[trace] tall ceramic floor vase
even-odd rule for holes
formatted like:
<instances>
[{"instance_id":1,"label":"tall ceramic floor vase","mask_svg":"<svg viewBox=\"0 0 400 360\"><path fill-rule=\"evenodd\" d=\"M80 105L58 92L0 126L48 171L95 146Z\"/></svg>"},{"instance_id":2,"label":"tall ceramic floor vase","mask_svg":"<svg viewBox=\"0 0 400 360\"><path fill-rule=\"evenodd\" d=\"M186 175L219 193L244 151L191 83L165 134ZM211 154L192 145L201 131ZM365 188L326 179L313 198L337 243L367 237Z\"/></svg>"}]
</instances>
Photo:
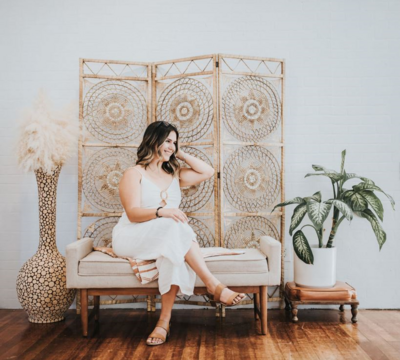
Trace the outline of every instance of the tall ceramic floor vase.
<instances>
[{"instance_id":1,"label":"tall ceramic floor vase","mask_svg":"<svg viewBox=\"0 0 400 360\"><path fill-rule=\"evenodd\" d=\"M28 314L29 321L35 323L50 323L63 320L65 313L73 302L76 291L66 288L66 263L65 259L59 252L56 245L56 202L57 184L61 168L60 166L55 168L52 174L47 174L41 169L35 171L38 186L39 204L39 221L40 235L39 246L36 254L23 265L19 273L17 280L17 288L18 298L22 306Z\"/></svg>"},{"instance_id":2,"label":"tall ceramic floor vase","mask_svg":"<svg viewBox=\"0 0 400 360\"><path fill-rule=\"evenodd\" d=\"M314 264L307 264L300 260L294 252L294 280L297 286L313 288L332 288L336 283L336 247L328 248L320 248L317 246L312 246L312 250L314 258Z\"/></svg>"}]
</instances>

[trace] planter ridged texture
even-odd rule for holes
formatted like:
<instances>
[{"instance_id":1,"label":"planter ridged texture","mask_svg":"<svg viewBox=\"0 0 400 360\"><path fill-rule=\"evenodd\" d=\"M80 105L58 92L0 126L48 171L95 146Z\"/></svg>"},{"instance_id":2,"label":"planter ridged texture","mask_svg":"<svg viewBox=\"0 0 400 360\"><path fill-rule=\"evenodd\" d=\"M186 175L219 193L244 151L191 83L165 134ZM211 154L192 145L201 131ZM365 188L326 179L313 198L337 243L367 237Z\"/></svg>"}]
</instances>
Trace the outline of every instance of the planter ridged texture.
<instances>
[{"instance_id":1,"label":"planter ridged texture","mask_svg":"<svg viewBox=\"0 0 400 360\"><path fill-rule=\"evenodd\" d=\"M36 178L38 186L39 206L39 219L40 235L39 246L36 254L25 263L20 270L17 280L17 292L19 301L24 309L28 314L29 321L35 323L50 323L63 320L65 313L73 302L75 295L76 289L66 289L66 263L65 259L59 252L56 245L56 206L57 184L61 169L61 165L54 169L53 173L49 175L40 169L35 171Z\"/></svg>"},{"instance_id":2,"label":"planter ridged texture","mask_svg":"<svg viewBox=\"0 0 400 360\"><path fill-rule=\"evenodd\" d=\"M320 248L313 245L312 250L314 258L314 264L307 264L300 260L294 252L294 280L297 286L311 288L332 288L336 283L336 247L328 248Z\"/></svg>"}]
</instances>

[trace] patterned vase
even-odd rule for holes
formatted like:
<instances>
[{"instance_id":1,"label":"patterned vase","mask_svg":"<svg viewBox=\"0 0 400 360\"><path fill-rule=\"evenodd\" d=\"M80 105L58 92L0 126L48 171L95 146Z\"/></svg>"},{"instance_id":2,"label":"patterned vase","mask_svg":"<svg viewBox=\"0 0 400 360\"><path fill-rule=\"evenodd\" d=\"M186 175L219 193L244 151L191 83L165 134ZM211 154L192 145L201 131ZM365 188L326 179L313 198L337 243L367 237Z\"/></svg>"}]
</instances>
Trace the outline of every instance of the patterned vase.
<instances>
[{"instance_id":1,"label":"patterned vase","mask_svg":"<svg viewBox=\"0 0 400 360\"><path fill-rule=\"evenodd\" d=\"M49 175L40 169L35 171L38 186L39 204L39 219L40 235L39 246L36 254L25 263L20 270L17 280L17 292L19 301L24 309L28 313L29 321L35 323L50 323L60 321L64 319L64 315L74 300L76 290L66 288L66 263L65 259L59 252L56 245L56 203L57 183L61 169L61 165L54 169L53 173Z\"/></svg>"}]
</instances>

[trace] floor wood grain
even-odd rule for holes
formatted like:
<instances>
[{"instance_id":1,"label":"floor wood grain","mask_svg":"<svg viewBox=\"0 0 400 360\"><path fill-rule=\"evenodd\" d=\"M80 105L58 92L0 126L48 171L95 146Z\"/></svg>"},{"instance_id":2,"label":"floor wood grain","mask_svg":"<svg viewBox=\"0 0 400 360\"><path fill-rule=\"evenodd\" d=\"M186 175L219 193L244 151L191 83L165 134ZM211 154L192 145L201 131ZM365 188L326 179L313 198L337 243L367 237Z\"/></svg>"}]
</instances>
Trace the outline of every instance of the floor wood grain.
<instances>
[{"instance_id":1,"label":"floor wood grain","mask_svg":"<svg viewBox=\"0 0 400 360\"><path fill-rule=\"evenodd\" d=\"M264 336L260 335L260 321L254 321L254 314L252 310L227 310L225 319L215 317L215 311L199 309L191 310L174 310L169 342L161 346L149 347L144 342L156 323L159 310L155 313L148 313L144 310L112 309L102 309L100 323L89 322L89 338L82 338L80 318L73 310L69 310L64 321L52 324L30 324L24 310L0 310L0 359L63 359L67 360L86 359L246 359L400 359L400 311L364 310L359 311L358 324L352 324L350 309L341 314L338 310L299 309L299 322L295 324L290 321L290 313L280 310L268 310L268 334Z\"/></svg>"}]
</instances>

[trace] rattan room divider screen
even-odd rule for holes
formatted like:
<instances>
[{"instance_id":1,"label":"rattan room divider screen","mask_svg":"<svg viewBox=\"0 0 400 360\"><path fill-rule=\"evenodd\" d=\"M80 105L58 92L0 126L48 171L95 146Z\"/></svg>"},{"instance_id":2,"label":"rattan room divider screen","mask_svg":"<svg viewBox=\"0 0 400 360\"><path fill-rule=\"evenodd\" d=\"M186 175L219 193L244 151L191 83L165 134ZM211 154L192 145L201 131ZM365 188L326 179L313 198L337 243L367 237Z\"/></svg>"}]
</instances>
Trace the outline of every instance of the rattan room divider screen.
<instances>
[{"instance_id":1,"label":"rattan room divider screen","mask_svg":"<svg viewBox=\"0 0 400 360\"><path fill-rule=\"evenodd\" d=\"M284 277L284 210L269 214L274 205L284 200L284 97L285 63L282 59L215 54L150 63L85 59L80 59L80 130L78 172L78 239L89 236L97 246L111 246L111 232L123 210L118 195L118 185L124 169L135 164L136 151L147 125L153 121L164 120L176 125L180 133L180 143L185 152L200 158L215 168L215 176L199 185L182 188L182 200L180 208L187 214L201 246L222 246L232 248L258 247L260 235L269 235L282 242L282 285L270 290L269 301L282 301ZM102 304L137 302L147 302L148 310L155 309L155 299L150 297L133 296L103 299ZM194 301L189 297L182 297L175 302L205 305L210 304L206 297L201 301Z\"/></svg>"}]
</instances>

